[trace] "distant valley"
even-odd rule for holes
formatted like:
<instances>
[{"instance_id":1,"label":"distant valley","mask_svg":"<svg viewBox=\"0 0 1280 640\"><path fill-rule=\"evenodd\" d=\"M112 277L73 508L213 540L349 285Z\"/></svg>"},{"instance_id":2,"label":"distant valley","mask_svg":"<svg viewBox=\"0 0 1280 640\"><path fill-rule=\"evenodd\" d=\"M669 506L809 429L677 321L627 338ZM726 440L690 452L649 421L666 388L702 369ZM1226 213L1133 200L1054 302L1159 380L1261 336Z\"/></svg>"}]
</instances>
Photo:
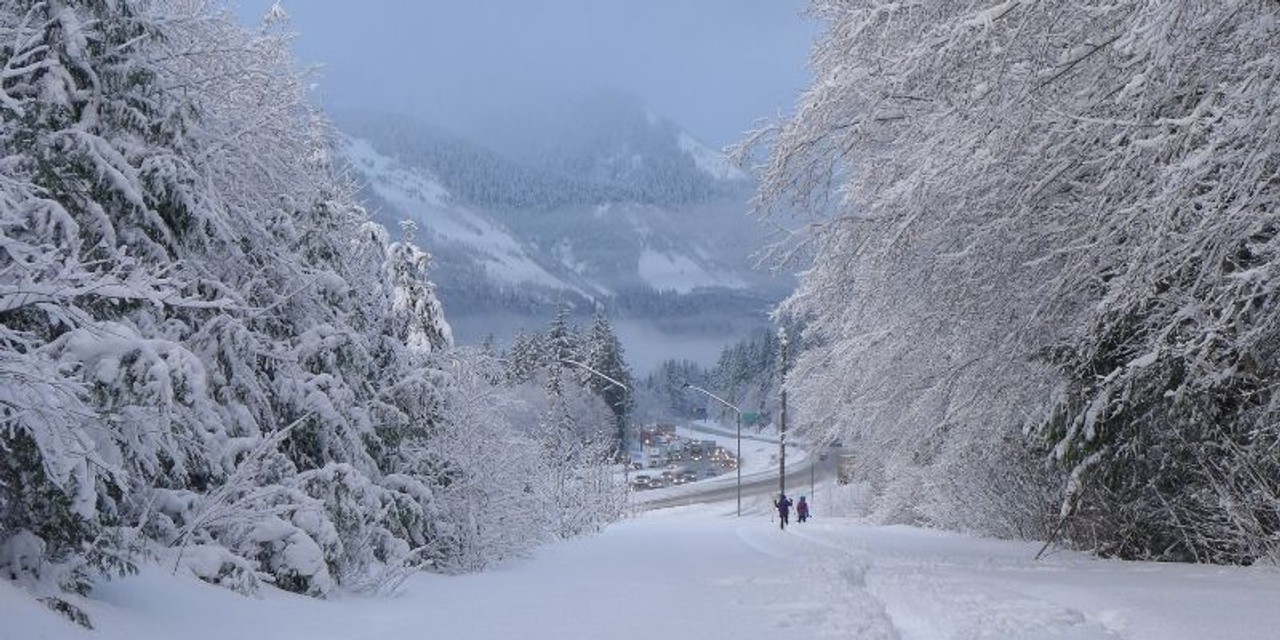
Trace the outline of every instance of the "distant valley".
<instances>
[{"instance_id":1,"label":"distant valley","mask_svg":"<svg viewBox=\"0 0 1280 640\"><path fill-rule=\"evenodd\" d=\"M767 324L767 311L790 290L793 281L754 268L754 259L765 237L747 211L755 183L722 155L679 128L632 105L609 102L568 117L560 133L545 137L554 141L503 152L407 117L373 113L347 113L338 115L342 158L362 187L361 197L373 216L397 234L401 220L412 220L417 226L415 240L435 257L433 279L457 338L462 343L478 343L490 336L501 346L518 332L541 330L559 305L566 304L581 321L601 305L611 313L636 371L643 374L668 357L713 363L722 347Z\"/></svg>"}]
</instances>

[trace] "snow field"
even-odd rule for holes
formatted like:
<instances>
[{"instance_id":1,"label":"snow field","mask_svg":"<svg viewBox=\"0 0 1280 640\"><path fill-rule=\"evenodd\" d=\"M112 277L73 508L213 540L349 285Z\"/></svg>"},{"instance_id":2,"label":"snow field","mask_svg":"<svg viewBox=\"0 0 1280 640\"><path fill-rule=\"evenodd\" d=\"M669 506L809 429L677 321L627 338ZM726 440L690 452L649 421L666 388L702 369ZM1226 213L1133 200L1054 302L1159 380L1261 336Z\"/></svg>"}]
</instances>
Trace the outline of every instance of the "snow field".
<instances>
[{"instance_id":1,"label":"snow field","mask_svg":"<svg viewBox=\"0 0 1280 640\"><path fill-rule=\"evenodd\" d=\"M1280 621L1280 574L1273 569L1108 561L1064 551L1035 562L1038 544L1000 541L905 527L871 527L836 518L788 529L794 536L871 563L865 574L867 593L880 601L902 640L954 639L959 640L1264 640L1277 637Z\"/></svg>"},{"instance_id":2,"label":"snow field","mask_svg":"<svg viewBox=\"0 0 1280 640\"><path fill-rule=\"evenodd\" d=\"M721 517L700 506L657 511L610 527L604 534L545 547L530 558L490 572L463 576L417 575L394 597L382 599L347 596L322 601L269 590L252 599L152 566L137 576L105 584L82 604L99 629L83 630L44 610L10 583L0 581L0 640L124 639L141 640L180 637L190 640L267 637L280 640L443 638L480 639L574 639L728 638L746 640L796 637L892 640L1269 640L1280 626L1280 575L1273 569L1114 562L1063 552L1035 562L1035 544L991 540L905 527L872 527L848 519L826 518L780 531L765 516Z\"/></svg>"}]
</instances>

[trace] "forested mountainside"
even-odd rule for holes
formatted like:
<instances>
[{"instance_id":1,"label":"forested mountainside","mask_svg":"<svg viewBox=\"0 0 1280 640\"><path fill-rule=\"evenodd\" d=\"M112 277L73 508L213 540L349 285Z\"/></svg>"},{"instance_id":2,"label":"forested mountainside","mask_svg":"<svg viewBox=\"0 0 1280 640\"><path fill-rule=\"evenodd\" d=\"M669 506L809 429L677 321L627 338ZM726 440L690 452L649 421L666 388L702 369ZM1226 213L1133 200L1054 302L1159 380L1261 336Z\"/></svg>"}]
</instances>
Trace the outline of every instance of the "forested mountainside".
<instances>
[{"instance_id":1,"label":"forested mountainside","mask_svg":"<svg viewBox=\"0 0 1280 640\"><path fill-rule=\"evenodd\" d=\"M347 113L340 116L346 160L363 186L360 196L374 214L387 222L408 218L418 222L421 242L435 256L443 298L464 340L475 341L495 331L508 341L516 328L540 327L562 301L576 307L584 319L596 305L676 331L714 333L729 325L737 336L762 323L767 310L789 290L790 281L756 268L753 255L764 243L765 232L748 215L753 182L717 152L705 147L684 132L628 101L604 100L571 112L564 127L546 133L539 143L501 152L408 118L383 114ZM489 322L496 317L508 318L506 327Z\"/></svg>"},{"instance_id":2,"label":"forested mountainside","mask_svg":"<svg viewBox=\"0 0 1280 640\"><path fill-rule=\"evenodd\" d=\"M670 206L701 203L719 194L740 194L748 178L725 160L716 160L718 152L706 149L672 124L649 115L637 104L609 101L576 111L572 124L549 134L548 142L519 152L502 153L459 135L403 115L361 112L339 112L336 124L350 136L372 141L379 151L411 166L427 169L460 202L481 208L503 212L546 210L569 206L591 206L623 202Z\"/></svg>"}]
</instances>

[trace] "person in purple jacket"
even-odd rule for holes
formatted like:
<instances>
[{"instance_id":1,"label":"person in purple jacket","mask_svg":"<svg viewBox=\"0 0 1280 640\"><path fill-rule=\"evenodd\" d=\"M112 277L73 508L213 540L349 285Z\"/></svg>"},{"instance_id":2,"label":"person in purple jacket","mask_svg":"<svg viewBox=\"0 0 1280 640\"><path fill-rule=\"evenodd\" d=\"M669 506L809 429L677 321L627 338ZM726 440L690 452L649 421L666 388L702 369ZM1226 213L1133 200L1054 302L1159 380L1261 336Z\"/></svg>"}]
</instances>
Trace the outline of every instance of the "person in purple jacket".
<instances>
[{"instance_id":1,"label":"person in purple jacket","mask_svg":"<svg viewBox=\"0 0 1280 640\"><path fill-rule=\"evenodd\" d=\"M780 522L780 528L786 529L785 528L789 521L790 509L793 503L785 494L780 494L780 497L774 504L778 511Z\"/></svg>"}]
</instances>

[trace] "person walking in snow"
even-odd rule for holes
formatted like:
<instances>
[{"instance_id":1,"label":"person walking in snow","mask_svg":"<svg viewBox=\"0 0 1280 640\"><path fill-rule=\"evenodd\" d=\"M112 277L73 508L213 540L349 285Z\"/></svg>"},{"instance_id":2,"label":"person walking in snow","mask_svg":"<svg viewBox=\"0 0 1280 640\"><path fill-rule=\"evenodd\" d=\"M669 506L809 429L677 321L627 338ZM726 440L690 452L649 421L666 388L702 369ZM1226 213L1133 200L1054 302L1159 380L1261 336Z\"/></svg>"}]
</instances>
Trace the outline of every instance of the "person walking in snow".
<instances>
[{"instance_id":1,"label":"person walking in snow","mask_svg":"<svg viewBox=\"0 0 1280 640\"><path fill-rule=\"evenodd\" d=\"M809 506L806 500L805 496L801 496L795 506L799 523L804 523L809 517Z\"/></svg>"},{"instance_id":2,"label":"person walking in snow","mask_svg":"<svg viewBox=\"0 0 1280 640\"><path fill-rule=\"evenodd\" d=\"M787 523L788 525L790 509L793 503L785 494L780 494L780 497L774 504L778 511L780 520L780 528L785 529Z\"/></svg>"}]
</instances>

